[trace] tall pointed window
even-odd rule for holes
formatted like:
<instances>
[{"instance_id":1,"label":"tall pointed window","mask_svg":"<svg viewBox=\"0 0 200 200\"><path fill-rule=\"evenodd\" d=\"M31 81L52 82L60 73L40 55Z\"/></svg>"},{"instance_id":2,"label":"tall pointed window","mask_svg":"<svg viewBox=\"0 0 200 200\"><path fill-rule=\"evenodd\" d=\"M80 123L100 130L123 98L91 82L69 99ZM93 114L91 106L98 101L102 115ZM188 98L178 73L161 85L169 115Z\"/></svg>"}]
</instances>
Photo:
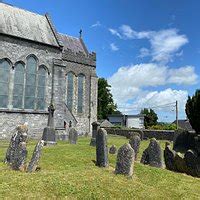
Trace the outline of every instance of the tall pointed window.
<instances>
[{"instance_id":1,"label":"tall pointed window","mask_svg":"<svg viewBox=\"0 0 200 200\"><path fill-rule=\"evenodd\" d=\"M70 111L72 111L73 105L73 98L74 90L73 92L74 88L74 76L72 72L69 72L67 75L67 107L68 107Z\"/></svg>"},{"instance_id":2,"label":"tall pointed window","mask_svg":"<svg viewBox=\"0 0 200 200\"><path fill-rule=\"evenodd\" d=\"M46 79L46 71L44 67L39 67L38 73L38 77L37 92L37 109L40 110L44 110L45 108L45 95Z\"/></svg>"},{"instance_id":3,"label":"tall pointed window","mask_svg":"<svg viewBox=\"0 0 200 200\"><path fill-rule=\"evenodd\" d=\"M26 77L25 94L25 101L24 108L27 109L34 109L35 105L35 101L36 85L36 78L37 62L35 58L36 57L30 56L27 60L26 73Z\"/></svg>"},{"instance_id":4,"label":"tall pointed window","mask_svg":"<svg viewBox=\"0 0 200 200\"><path fill-rule=\"evenodd\" d=\"M14 80L13 97L13 108L19 108L19 109L23 108L23 103L24 87L24 83L25 69L22 63L18 63L17 65L16 63L15 70Z\"/></svg>"},{"instance_id":5,"label":"tall pointed window","mask_svg":"<svg viewBox=\"0 0 200 200\"><path fill-rule=\"evenodd\" d=\"M7 108L8 104L9 90L9 85L10 69L10 65L8 61L4 60L3 60L1 61L0 62L0 108Z\"/></svg>"},{"instance_id":6,"label":"tall pointed window","mask_svg":"<svg viewBox=\"0 0 200 200\"><path fill-rule=\"evenodd\" d=\"M84 90L84 86L85 76L82 74L81 73L78 77L78 105L77 109L78 113L82 113L83 111L83 102Z\"/></svg>"}]
</instances>

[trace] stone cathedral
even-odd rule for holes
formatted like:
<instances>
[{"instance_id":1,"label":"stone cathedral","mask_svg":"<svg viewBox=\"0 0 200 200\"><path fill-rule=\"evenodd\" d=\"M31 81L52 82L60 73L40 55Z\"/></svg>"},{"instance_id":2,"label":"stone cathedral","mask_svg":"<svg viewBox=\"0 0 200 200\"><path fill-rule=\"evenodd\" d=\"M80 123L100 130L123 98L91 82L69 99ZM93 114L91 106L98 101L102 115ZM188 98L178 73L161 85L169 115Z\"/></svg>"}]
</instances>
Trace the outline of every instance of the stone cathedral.
<instances>
[{"instance_id":1,"label":"stone cathedral","mask_svg":"<svg viewBox=\"0 0 200 200\"><path fill-rule=\"evenodd\" d=\"M58 132L65 129L69 126L75 127L80 133L91 133L91 123L97 120L97 85L98 79L96 73L96 54L88 52L82 38L72 37L64 34L58 33L49 15L40 15L2 3L0 3L0 138L10 137L16 126L16 125L27 123L29 128L29 135L33 138L41 137L44 128L47 124L48 114L48 107L53 100L55 108L55 127Z\"/></svg>"}]
</instances>

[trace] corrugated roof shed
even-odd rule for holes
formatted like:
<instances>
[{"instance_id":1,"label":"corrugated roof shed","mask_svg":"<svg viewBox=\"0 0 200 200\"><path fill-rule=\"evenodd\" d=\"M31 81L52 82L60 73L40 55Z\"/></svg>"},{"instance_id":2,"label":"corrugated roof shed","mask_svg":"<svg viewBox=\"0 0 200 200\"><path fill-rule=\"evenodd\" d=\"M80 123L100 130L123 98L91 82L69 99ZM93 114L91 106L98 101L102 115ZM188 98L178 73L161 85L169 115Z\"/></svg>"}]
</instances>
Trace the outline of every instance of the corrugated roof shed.
<instances>
[{"instance_id":1,"label":"corrugated roof shed","mask_svg":"<svg viewBox=\"0 0 200 200\"><path fill-rule=\"evenodd\" d=\"M49 23L46 17L41 15L37 14L21 9L2 3L0 3L0 33L2 33L34 41L44 43L49 45L58 46L59 46Z\"/></svg>"}]
</instances>

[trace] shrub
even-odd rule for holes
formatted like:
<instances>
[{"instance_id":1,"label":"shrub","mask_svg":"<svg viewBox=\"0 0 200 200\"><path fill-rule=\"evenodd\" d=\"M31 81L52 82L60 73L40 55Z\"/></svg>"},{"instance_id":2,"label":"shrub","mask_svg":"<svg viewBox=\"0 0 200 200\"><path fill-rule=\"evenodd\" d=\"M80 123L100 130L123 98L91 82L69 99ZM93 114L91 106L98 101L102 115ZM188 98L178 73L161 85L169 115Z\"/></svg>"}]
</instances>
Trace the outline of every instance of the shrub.
<instances>
[{"instance_id":1,"label":"shrub","mask_svg":"<svg viewBox=\"0 0 200 200\"><path fill-rule=\"evenodd\" d=\"M189 96L187 101L185 110L188 118L192 127L196 132L196 133L200 133L200 90L196 90L195 94L191 97Z\"/></svg>"}]
</instances>

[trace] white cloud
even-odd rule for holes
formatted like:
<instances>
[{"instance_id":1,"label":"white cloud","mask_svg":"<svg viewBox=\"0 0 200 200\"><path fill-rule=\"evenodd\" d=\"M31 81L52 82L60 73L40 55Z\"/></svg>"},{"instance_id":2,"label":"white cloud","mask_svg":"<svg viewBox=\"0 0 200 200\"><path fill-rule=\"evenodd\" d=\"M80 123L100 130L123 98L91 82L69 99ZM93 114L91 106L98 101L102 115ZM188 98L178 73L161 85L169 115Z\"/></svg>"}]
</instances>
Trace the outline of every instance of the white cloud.
<instances>
[{"instance_id":1,"label":"white cloud","mask_svg":"<svg viewBox=\"0 0 200 200\"><path fill-rule=\"evenodd\" d=\"M179 85L183 84L185 85L189 85L196 84L197 82L198 77L193 66L185 66L187 67L183 67L176 69L170 69L169 72L169 77L168 82L171 83L177 84Z\"/></svg>"},{"instance_id":2,"label":"white cloud","mask_svg":"<svg viewBox=\"0 0 200 200\"><path fill-rule=\"evenodd\" d=\"M177 100L179 101L181 107L183 108L185 104L186 98L188 94L186 90L172 90L170 87L166 90L156 91L155 88L159 86L166 86L169 84L187 85L196 84L198 76L195 74L194 67L190 66L182 67L175 69L169 67L164 65L160 65L155 63L143 63L141 64L128 66L119 68L117 72L112 75L108 80L109 84L113 87L110 88L115 101L124 113L124 111L139 110L143 107L149 107L173 102ZM184 109L181 111L184 112Z\"/></svg>"},{"instance_id":3,"label":"white cloud","mask_svg":"<svg viewBox=\"0 0 200 200\"><path fill-rule=\"evenodd\" d=\"M92 25L91 24L91 28L97 27L101 26L101 23L98 21Z\"/></svg>"},{"instance_id":4,"label":"white cloud","mask_svg":"<svg viewBox=\"0 0 200 200\"><path fill-rule=\"evenodd\" d=\"M176 29L166 29L158 31L144 31L138 32L132 29L130 26L126 25L121 25L118 30L114 29L109 29L109 30L112 34L117 36L121 39L147 39L149 42L151 46L147 55L147 56L151 55L152 57L152 61L167 63L173 60L174 56L180 56L184 53L181 51L182 52L179 51L181 47L187 43L188 43L188 40L186 36L178 33L180 32ZM140 52L140 56L138 57L143 57L145 56L144 52ZM146 49L147 51L146 47L141 49Z\"/></svg>"},{"instance_id":5,"label":"white cloud","mask_svg":"<svg viewBox=\"0 0 200 200\"><path fill-rule=\"evenodd\" d=\"M141 58L145 57L150 56L150 52L149 49L145 48L141 48L140 51L140 53L138 57Z\"/></svg>"},{"instance_id":6,"label":"white cloud","mask_svg":"<svg viewBox=\"0 0 200 200\"><path fill-rule=\"evenodd\" d=\"M118 51L120 49L113 43L111 43L110 46L111 50L114 51Z\"/></svg>"},{"instance_id":7,"label":"white cloud","mask_svg":"<svg viewBox=\"0 0 200 200\"><path fill-rule=\"evenodd\" d=\"M111 34L117 36L121 39L122 39L122 37L120 33L116 30L111 28L107 29L109 30Z\"/></svg>"},{"instance_id":8,"label":"white cloud","mask_svg":"<svg viewBox=\"0 0 200 200\"><path fill-rule=\"evenodd\" d=\"M175 53L180 50L181 47L187 43L188 43L188 40L186 36L184 35L180 35L178 34L178 30L174 29L169 29L167 30L162 30L153 34L150 39L152 55L152 59L153 61L164 62L168 63L166 62L172 61L173 58Z\"/></svg>"}]
</instances>

